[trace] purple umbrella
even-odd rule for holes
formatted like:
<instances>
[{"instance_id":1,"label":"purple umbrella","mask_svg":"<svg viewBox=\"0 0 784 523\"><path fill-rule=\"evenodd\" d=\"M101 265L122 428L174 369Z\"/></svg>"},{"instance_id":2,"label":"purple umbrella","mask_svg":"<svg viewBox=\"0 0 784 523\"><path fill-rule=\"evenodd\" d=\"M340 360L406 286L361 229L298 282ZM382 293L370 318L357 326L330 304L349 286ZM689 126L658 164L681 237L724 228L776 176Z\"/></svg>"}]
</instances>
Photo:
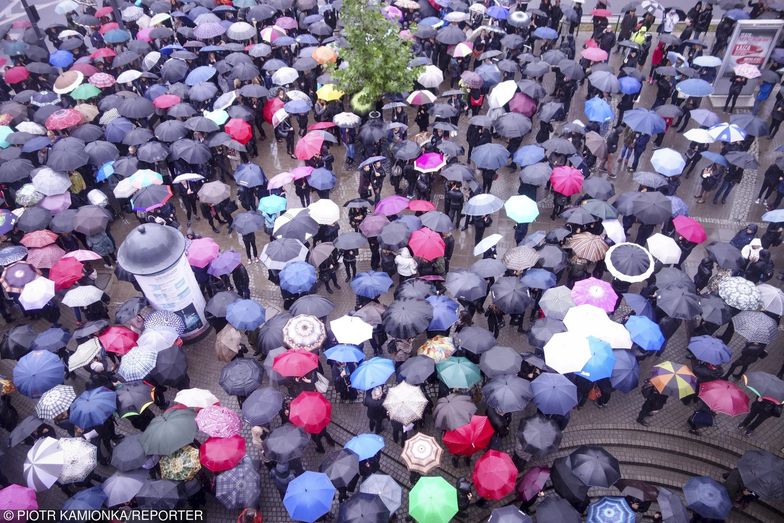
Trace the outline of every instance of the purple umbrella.
<instances>
[{"instance_id":1,"label":"purple umbrella","mask_svg":"<svg viewBox=\"0 0 784 523\"><path fill-rule=\"evenodd\" d=\"M421 154L415 161L415 170L426 173L436 172L445 166L446 164L443 154L432 152ZM378 214L378 205L376 211ZM407 208L407 201L406 206L402 208ZM403 198L399 196L396 198Z\"/></svg>"},{"instance_id":2,"label":"purple umbrella","mask_svg":"<svg viewBox=\"0 0 784 523\"><path fill-rule=\"evenodd\" d=\"M207 271L210 275L218 277L229 274L241 264L241 256L237 251L231 250L223 252L211 262Z\"/></svg>"},{"instance_id":3,"label":"purple umbrella","mask_svg":"<svg viewBox=\"0 0 784 523\"><path fill-rule=\"evenodd\" d=\"M393 195L382 198L376 205L374 213L377 215L391 216L399 213L408 208L409 200L402 196L396 195Z\"/></svg>"}]
</instances>

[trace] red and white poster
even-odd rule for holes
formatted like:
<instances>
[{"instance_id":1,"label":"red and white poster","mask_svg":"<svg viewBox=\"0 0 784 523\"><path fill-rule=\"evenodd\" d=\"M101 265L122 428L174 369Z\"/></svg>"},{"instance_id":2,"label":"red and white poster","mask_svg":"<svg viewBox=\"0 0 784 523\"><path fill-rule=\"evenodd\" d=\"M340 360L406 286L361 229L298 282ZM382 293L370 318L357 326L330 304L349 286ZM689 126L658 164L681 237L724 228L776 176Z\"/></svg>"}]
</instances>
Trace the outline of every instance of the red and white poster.
<instances>
[{"instance_id":1,"label":"red and white poster","mask_svg":"<svg viewBox=\"0 0 784 523\"><path fill-rule=\"evenodd\" d=\"M769 32L761 33L741 31L729 53L731 67L741 64L749 64L761 67L765 62L774 43L774 35Z\"/></svg>"}]
</instances>

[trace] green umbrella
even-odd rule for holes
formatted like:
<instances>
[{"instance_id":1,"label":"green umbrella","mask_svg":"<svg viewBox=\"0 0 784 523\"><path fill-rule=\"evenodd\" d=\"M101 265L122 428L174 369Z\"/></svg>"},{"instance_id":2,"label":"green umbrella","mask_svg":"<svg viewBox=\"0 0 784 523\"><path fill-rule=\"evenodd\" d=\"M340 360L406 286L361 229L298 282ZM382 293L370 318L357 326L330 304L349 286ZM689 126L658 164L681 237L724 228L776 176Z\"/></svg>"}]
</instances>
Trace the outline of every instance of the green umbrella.
<instances>
[{"instance_id":1,"label":"green umbrella","mask_svg":"<svg viewBox=\"0 0 784 523\"><path fill-rule=\"evenodd\" d=\"M475 364L463 357L451 357L435 365L438 375L444 384L453 389L468 389L480 381L481 377L480 368Z\"/></svg>"},{"instance_id":2,"label":"green umbrella","mask_svg":"<svg viewBox=\"0 0 784 523\"><path fill-rule=\"evenodd\" d=\"M418 523L447 523L455 516L458 510L456 489L442 477L421 477L409 493L409 513Z\"/></svg>"},{"instance_id":3,"label":"green umbrella","mask_svg":"<svg viewBox=\"0 0 784 523\"><path fill-rule=\"evenodd\" d=\"M197 433L197 425L195 419L196 413L189 409L179 409L163 413L153 419L140 438L140 442L145 452L149 455L156 455L167 456L193 441Z\"/></svg>"},{"instance_id":4,"label":"green umbrella","mask_svg":"<svg viewBox=\"0 0 784 523\"><path fill-rule=\"evenodd\" d=\"M86 100L97 96L102 92L99 88L93 85L88 83L84 83L71 92L70 95L73 99L78 100Z\"/></svg>"}]
</instances>

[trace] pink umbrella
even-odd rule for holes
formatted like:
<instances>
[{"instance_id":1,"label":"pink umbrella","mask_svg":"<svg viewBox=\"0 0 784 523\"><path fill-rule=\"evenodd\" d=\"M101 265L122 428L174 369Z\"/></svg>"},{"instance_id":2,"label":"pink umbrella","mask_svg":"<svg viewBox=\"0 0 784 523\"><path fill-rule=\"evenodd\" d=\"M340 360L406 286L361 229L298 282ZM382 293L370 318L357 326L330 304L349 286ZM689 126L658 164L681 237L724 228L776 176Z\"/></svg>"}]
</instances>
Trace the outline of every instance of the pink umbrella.
<instances>
[{"instance_id":1,"label":"pink umbrella","mask_svg":"<svg viewBox=\"0 0 784 523\"><path fill-rule=\"evenodd\" d=\"M39 269L46 268L50 268L61 258L67 253L58 246L54 244L41 248L29 249L28 251L27 262Z\"/></svg>"},{"instance_id":2,"label":"pink umbrella","mask_svg":"<svg viewBox=\"0 0 784 523\"><path fill-rule=\"evenodd\" d=\"M198 238L200 239L193 240L188 247L186 253L189 264L194 267L203 268L207 266L211 261L217 257L220 251L219 245L211 238Z\"/></svg>"},{"instance_id":3,"label":"pink umbrella","mask_svg":"<svg viewBox=\"0 0 784 523\"><path fill-rule=\"evenodd\" d=\"M218 405L213 405L200 410L196 416L196 422L199 429L203 432L212 437L228 438L239 434L242 427L242 423L239 417L234 410Z\"/></svg>"},{"instance_id":4,"label":"pink umbrella","mask_svg":"<svg viewBox=\"0 0 784 523\"><path fill-rule=\"evenodd\" d=\"M291 173L287 172L282 172L270 179L268 183L268 189L278 189L294 181L294 177Z\"/></svg>"},{"instance_id":5,"label":"pink umbrella","mask_svg":"<svg viewBox=\"0 0 784 523\"><path fill-rule=\"evenodd\" d=\"M298 24L296 20L290 17L280 17L275 21L275 25L283 29L289 30L297 28Z\"/></svg>"},{"instance_id":6,"label":"pink umbrella","mask_svg":"<svg viewBox=\"0 0 784 523\"><path fill-rule=\"evenodd\" d=\"M412 233L409 240L409 246L415 256L431 261L445 255L445 243L439 234L427 228L422 228Z\"/></svg>"},{"instance_id":7,"label":"pink umbrella","mask_svg":"<svg viewBox=\"0 0 784 523\"><path fill-rule=\"evenodd\" d=\"M11 484L0 491L0 507L6 510L37 510L39 506L36 498L36 494L34 490L17 484ZM15 519L13 516L11 520Z\"/></svg>"},{"instance_id":8,"label":"pink umbrella","mask_svg":"<svg viewBox=\"0 0 784 523\"><path fill-rule=\"evenodd\" d=\"M388 216L395 215L408 208L409 200L402 196L396 195L392 195L383 198L376 204L374 214Z\"/></svg>"},{"instance_id":9,"label":"pink umbrella","mask_svg":"<svg viewBox=\"0 0 784 523\"><path fill-rule=\"evenodd\" d=\"M581 56L586 59L592 61L596 62L600 62L604 61L608 59L608 53L602 49L597 47L588 47L581 52Z\"/></svg>"},{"instance_id":10,"label":"pink umbrella","mask_svg":"<svg viewBox=\"0 0 784 523\"><path fill-rule=\"evenodd\" d=\"M530 118L537 112L537 101L522 93L516 92L509 104L510 111L522 114Z\"/></svg>"},{"instance_id":11,"label":"pink umbrella","mask_svg":"<svg viewBox=\"0 0 784 523\"><path fill-rule=\"evenodd\" d=\"M150 32L155 28L148 27L147 28L143 28L138 31L137 30L136 39L139 40L149 43L153 40L152 39L150 35Z\"/></svg>"},{"instance_id":12,"label":"pink umbrella","mask_svg":"<svg viewBox=\"0 0 784 523\"><path fill-rule=\"evenodd\" d=\"M383 16L389 20L400 20L403 16L402 11L398 8L394 6L385 6L382 10Z\"/></svg>"},{"instance_id":13,"label":"pink umbrella","mask_svg":"<svg viewBox=\"0 0 784 523\"><path fill-rule=\"evenodd\" d=\"M571 196L581 191L584 178L583 174L578 170L569 166L559 166L552 170L550 180L553 190L566 196Z\"/></svg>"},{"instance_id":14,"label":"pink umbrella","mask_svg":"<svg viewBox=\"0 0 784 523\"><path fill-rule=\"evenodd\" d=\"M593 277L575 282L571 292L571 296L575 305L589 304L600 308L609 313L615 310L618 297L608 282Z\"/></svg>"},{"instance_id":15,"label":"pink umbrella","mask_svg":"<svg viewBox=\"0 0 784 523\"><path fill-rule=\"evenodd\" d=\"M423 154L415 160L415 169L424 173L428 173L437 172L446 165L446 162L443 154L434 152L429 152Z\"/></svg>"},{"instance_id":16,"label":"pink umbrella","mask_svg":"<svg viewBox=\"0 0 784 523\"><path fill-rule=\"evenodd\" d=\"M93 251L82 249L77 250L69 252L63 256L64 258L71 257L76 259L81 262L90 261L100 260L103 258Z\"/></svg>"},{"instance_id":17,"label":"pink umbrella","mask_svg":"<svg viewBox=\"0 0 784 523\"><path fill-rule=\"evenodd\" d=\"M289 171L295 181L306 177L310 175L313 171L313 167L307 166L299 166Z\"/></svg>"},{"instance_id":18,"label":"pink umbrella","mask_svg":"<svg viewBox=\"0 0 784 523\"><path fill-rule=\"evenodd\" d=\"M432 202L424 200L410 200L408 208L411 210L417 212L427 212L435 210L435 206Z\"/></svg>"},{"instance_id":19,"label":"pink umbrella","mask_svg":"<svg viewBox=\"0 0 784 523\"><path fill-rule=\"evenodd\" d=\"M162 109L166 109L172 107L180 102L181 100L179 96L172 94L164 94L157 97L153 100L153 105L157 108Z\"/></svg>"},{"instance_id":20,"label":"pink umbrella","mask_svg":"<svg viewBox=\"0 0 784 523\"><path fill-rule=\"evenodd\" d=\"M71 204L71 196L70 191L62 194L45 197L38 205L43 208L46 209L55 214L69 208Z\"/></svg>"}]
</instances>

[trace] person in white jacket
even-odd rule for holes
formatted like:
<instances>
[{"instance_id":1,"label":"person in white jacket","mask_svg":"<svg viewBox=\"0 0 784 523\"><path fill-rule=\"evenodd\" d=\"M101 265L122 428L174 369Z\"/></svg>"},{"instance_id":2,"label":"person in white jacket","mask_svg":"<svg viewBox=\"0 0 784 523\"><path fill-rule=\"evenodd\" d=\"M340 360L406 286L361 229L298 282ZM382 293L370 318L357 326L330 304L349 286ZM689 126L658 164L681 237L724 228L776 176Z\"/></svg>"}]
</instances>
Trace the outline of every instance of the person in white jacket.
<instances>
[{"instance_id":1,"label":"person in white jacket","mask_svg":"<svg viewBox=\"0 0 784 523\"><path fill-rule=\"evenodd\" d=\"M395 262L400 280L401 284L408 279L417 273L418 266L416 260L411 255L407 247L403 247L395 258Z\"/></svg>"},{"instance_id":2,"label":"person in white jacket","mask_svg":"<svg viewBox=\"0 0 784 523\"><path fill-rule=\"evenodd\" d=\"M670 9L664 16L662 24L662 32L666 34L671 34L674 30L677 24L680 20L679 16L675 9Z\"/></svg>"}]
</instances>

